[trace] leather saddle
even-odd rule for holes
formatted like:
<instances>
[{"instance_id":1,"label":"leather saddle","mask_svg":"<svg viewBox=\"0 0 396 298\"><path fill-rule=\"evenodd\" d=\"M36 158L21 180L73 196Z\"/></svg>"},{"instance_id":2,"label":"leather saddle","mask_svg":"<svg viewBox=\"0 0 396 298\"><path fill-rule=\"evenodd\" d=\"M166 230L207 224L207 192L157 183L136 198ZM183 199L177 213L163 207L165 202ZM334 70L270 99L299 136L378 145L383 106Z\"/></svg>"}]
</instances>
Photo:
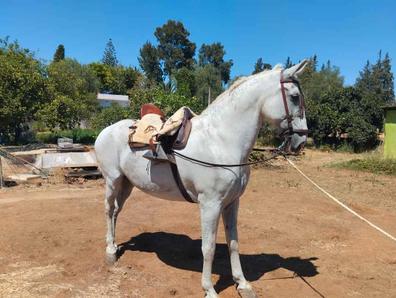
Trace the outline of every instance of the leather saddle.
<instances>
[{"instance_id":1,"label":"leather saddle","mask_svg":"<svg viewBox=\"0 0 396 298\"><path fill-rule=\"evenodd\" d=\"M166 161L175 162L172 153L171 155L173 149L179 150L184 148L186 146L191 130L191 120L196 114L187 107L183 107L166 120L164 114L159 108L152 104L146 104L141 107L141 119L137 123L130 127L131 131L129 138L129 144L131 148L140 148L147 147L150 149L143 156L151 160L162 161Z\"/></svg>"}]
</instances>

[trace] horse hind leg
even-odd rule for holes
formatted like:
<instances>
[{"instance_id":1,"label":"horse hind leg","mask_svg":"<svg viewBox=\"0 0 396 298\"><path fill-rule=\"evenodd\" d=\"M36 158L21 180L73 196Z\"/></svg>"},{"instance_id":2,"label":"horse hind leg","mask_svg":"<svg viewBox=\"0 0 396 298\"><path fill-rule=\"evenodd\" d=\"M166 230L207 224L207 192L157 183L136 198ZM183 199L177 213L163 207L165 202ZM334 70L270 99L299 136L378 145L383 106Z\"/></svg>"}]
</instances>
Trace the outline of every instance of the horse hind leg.
<instances>
[{"instance_id":1,"label":"horse hind leg","mask_svg":"<svg viewBox=\"0 0 396 298\"><path fill-rule=\"evenodd\" d=\"M106 257L107 263L112 264L116 262L117 258L117 246L115 240L115 233L117 218L126 200L129 196L132 190L133 186L128 180L125 176L120 176L114 179L106 178L106 184L105 207L105 213L107 224L106 245Z\"/></svg>"}]
</instances>

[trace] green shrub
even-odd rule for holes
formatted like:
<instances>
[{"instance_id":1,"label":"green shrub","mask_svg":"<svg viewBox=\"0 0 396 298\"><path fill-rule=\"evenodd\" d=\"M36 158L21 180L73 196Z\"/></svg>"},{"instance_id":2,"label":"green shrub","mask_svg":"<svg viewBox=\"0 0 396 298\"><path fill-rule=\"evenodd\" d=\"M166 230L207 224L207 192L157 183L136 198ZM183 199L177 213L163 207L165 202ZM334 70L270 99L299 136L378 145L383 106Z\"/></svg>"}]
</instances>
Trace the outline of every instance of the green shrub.
<instances>
[{"instance_id":1,"label":"green shrub","mask_svg":"<svg viewBox=\"0 0 396 298\"><path fill-rule=\"evenodd\" d=\"M100 131L99 130L85 129L75 129L71 130L62 130L39 132L36 133L36 140L40 142L45 143L56 144L58 139L63 137L73 139L73 143L89 144L93 144L95 141Z\"/></svg>"},{"instance_id":2,"label":"green shrub","mask_svg":"<svg viewBox=\"0 0 396 298\"><path fill-rule=\"evenodd\" d=\"M92 127L96 129L102 129L106 127L123 119L131 118L132 110L128 107L122 107L117 104L113 103L111 106L107 107L101 109L99 113L95 114L92 118L90 122Z\"/></svg>"},{"instance_id":3,"label":"green shrub","mask_svg":"<svg viewBox=\"0 0 396 298\"><path fill-rule=\"evenodd\" d=\"M131 104L132 113L132 118L137 119L139 118L141 105L147 103L152 103L156 105L161 109L162 109L166 116L170 116L180 108L183 106L189 106L195 113L199 114L205 108L201 101L194 97L191 98L177 93L168 92L161 87L157 86L149 89L131 89L129 93Z\"/></svg>"}]
</instances>

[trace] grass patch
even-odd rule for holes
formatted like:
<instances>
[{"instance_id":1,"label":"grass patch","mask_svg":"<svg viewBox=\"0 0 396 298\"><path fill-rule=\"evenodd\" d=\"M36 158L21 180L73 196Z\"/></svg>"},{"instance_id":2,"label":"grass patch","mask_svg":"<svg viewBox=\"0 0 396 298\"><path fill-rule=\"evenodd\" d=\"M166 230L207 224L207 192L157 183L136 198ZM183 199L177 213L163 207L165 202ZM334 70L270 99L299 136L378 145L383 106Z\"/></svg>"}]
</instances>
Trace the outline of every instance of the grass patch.
<instances>
[{"instance_id":1,"label":"grass patch","mask_svg":"<svg viewBox=\"0 0 396 298\"><path fill-rule=\"evenodd\" d=\"M331 165L332 167L343 168L354 170L370 172L377 174L396 175L396 159L386 159L378 157L365 157L367 158L355 159L347 161L336 163Z\"/></svg>"}]
</instances>

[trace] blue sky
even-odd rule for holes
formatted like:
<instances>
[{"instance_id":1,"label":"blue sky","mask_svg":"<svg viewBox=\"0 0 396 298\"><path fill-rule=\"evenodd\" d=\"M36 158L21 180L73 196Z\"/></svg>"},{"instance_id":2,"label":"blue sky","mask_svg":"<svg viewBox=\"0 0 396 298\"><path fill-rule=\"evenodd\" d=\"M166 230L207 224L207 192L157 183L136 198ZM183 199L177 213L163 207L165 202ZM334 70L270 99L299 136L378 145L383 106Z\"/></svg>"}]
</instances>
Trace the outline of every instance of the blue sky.
<instances>
[{"instance_id":1,"label":"blue sky","mask_svg":"<svg viewBox=\"0 0 396 298\"><path fill-rule=\"evenodd\" d=\"M131 1L100 1L86 0L82 1L48 0L0 0L0 37L10 36L11 40L17 39L23 46L35 51L37 56L50 61L58 44L65 44L66 55L85 63L100 60L107 40L111 37L116 48L118 58L122 64L138 66L139 49L147 40L155 41L153 33L156 27L160 26L170 19L182 21L191 34L189 38L199 46L203 43L221 42L225 47L228 59L233 59L232 76L250 74L257 58L261 57L270 64L284 63L288 55L294 62L317 53L320 63L329 61L340 68L347 84L353 84L358 74L368 59L375 62L379 50L390 53L391 58L396 59L396 0L304 0L220 1L211 0L199 1L175 0L161 1L157 0ZM393 71L395 70L396 60L393 60Z\"/></svg>"}]
</instances>

